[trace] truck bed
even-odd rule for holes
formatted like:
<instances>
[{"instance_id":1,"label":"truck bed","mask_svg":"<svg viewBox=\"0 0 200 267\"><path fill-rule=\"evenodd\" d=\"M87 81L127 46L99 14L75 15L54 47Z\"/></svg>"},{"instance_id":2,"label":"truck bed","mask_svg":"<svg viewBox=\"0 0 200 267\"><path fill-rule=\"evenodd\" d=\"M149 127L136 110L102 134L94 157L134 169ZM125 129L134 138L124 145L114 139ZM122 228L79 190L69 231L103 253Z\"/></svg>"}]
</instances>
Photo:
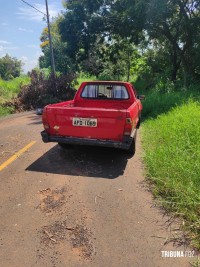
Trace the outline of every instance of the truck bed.
<instances>
[{"instance_id":1,"label":"truck bed","mask_svg":"<svg viewBox=\"0 0 200 267\"><path fill-rule=\"evenodd\" d=\"M62 105L50 105L46 111L47 115L47 119L50 127L49 132L50 135L56 135L70 137L70 136L84 138L98 139L109 140L122 141L124 129L126 118L127 107L114 104L109 107L105 106L102 108L88 107L77 107L72 103L62 103ZM96 120L97 126L93 127L81 125L73 125L73 120L76 119L84 121L86 120L90 121Z\"/></svg>"}]
</instances>

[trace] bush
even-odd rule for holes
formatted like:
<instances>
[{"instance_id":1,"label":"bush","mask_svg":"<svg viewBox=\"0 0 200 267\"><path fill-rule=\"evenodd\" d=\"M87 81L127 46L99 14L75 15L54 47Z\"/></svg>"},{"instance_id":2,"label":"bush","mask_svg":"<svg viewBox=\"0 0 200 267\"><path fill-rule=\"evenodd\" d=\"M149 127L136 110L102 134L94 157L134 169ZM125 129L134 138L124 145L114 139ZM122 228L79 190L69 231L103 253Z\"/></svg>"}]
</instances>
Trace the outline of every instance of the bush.
<instances>
[{"instance_id":1,"label":"bush","mask_svg":"<svg viewBox=\"0 0 200 267\"><path fill-rule=\"evenodd\" d=\"M68 100L73 98L75 94L76 90L71 87L74 86L76 77L74 73L72 73L65 75L56 76L55 79L52 75L47 78L45 77L44 73L40 72L36 70L32 70L29 74L31 80L31 84L21 86L21 89L17 97L11 101L4 104L5 107L14 106L17 111L27 110L31 110L40 107L44 107L45 105Z\"/></svg>"},{"instance_id":2,"label":"bush","mask_svg":"<svg viewBox=\"0 0 200 267\"><path fill-rule=\"evenodd\" d=\"M9 56L7 53L4 57L0 58L0 77L5 80L10 80L14 78L19 77L22 70L22 64L21 60L17 60L17 58Z\"/></svg>"}]
</instances>

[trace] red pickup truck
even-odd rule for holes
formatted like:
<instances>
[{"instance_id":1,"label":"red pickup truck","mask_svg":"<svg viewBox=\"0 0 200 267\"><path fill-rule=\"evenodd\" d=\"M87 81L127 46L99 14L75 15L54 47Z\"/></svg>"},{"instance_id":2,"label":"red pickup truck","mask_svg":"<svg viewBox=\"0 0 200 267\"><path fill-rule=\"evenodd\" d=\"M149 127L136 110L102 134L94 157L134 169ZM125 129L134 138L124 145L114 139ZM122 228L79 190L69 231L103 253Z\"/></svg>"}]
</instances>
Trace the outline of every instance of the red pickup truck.
<instances>
[{"instance_id":1,"label":"red pickup truck","mask_svg":"<svg viewBox=\"0 0 200 267\"><path fill-rule=\"evenodd\" d=\"M124 149L134 155L135 149L135 138L136 130L140 124L142 107L140 99L143 99L143 96L137 96L136 91L131 83L116 81L92 81L90 82L83 82L77 92L73 100L60 103L47 105L44 109L42 118L44 127L45 130L41 132L42 138L44 142L58 142L59 145L64 146L69 144L90 145L112 147Z\"/></svg>"}]
</instances>

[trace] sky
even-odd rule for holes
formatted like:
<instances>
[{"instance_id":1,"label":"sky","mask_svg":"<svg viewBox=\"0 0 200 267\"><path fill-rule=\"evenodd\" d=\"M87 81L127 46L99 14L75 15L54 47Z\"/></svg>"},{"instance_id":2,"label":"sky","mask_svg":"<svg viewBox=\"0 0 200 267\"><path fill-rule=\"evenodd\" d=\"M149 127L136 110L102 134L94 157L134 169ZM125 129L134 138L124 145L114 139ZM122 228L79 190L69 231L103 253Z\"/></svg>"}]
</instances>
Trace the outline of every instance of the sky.
<instances>
[{"instance_id":1,"label":"sky","mask_svg":"<svg viewBox=\"0 0 200 267\"><path fill-rule=\"evenodd\" d=\"M44 21L44 15L37 11L32 8L20 0L0 0L0 58L7 54L20 60L24 63L23 70L25 73L38 65L38 59L41 54L40 43L40 38L42 31L47 25L46 21ZM50 16L50 20L63 10L62 0L48 0L49 12ZM25 0L30 4L40 10L45 14L46 12L45 0Z\"/></svg>"}]
</instances>

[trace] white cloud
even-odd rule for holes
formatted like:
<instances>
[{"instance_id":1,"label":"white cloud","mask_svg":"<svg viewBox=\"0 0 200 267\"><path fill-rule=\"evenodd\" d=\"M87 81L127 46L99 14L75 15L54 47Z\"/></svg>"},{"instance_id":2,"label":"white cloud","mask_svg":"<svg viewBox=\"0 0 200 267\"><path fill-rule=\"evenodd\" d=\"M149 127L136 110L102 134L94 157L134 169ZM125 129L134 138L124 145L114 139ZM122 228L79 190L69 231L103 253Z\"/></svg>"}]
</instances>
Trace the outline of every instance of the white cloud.
<instances>
[{"instance_id":1,"label":"white cloud","mask_svg":"<svg viewBox=\"0 0 200 267\"><path fill-rule=\"evenodd\" d=\"M34 31L32 30L19 27L18 30L20 31L32 33Z\"/></svg>"},{"instance_id":2,"label":"white cloud","mask_svg":"<svg viewBox=\"0 0 200 267\"><path fill-rule=\"evenodd\" d=\"M44 55L42 51L38 50L36 53L36 58L38 58L43 55Z\"/></svg>"},{"instance_id":3,"label":"white cloud","mask_svg":"<svg viewBox=\"0 0 200 267\"><path fill-rule=\"evenodd\" d=\"M4 40L0 40L0 44L4 44L3 45L7 44L11 44L12 43Z\"/></svg>"},{"instance_id":4,"label":"white cloud","mask_svg":"<svg viewBox=\"0 0 200 267\"><path fill-rule=\"evenodd\" d=\"M23 56L19 59L24 63L23 70L24 68L24 73L26 73L39 65L38 59L40 58L38 57L42 55L42 52L38 51L37 51L32 59L31 59L26 56Z\"/></svg>"},{"instance_id":5,"label":"white cloud","mask_svg":"<svg viewBox=\"0 0 200 267\"><path fill-rule=\"evenodd\" d=\"M42 21L45 16L38 11L33 9L34 8L23 6L25 7L19 7L19 12L17 12L18 17L22 19L35 21L40 22ZM49 4L49 13L50 17L55 17L60 11L58 7L54 4ZM36 8L45 14L46 14L46 6L43 4L38 4L38 3L33 6Z\"/></svg>"},{"instance_id":6,"label":"white cloud","mask_svg":"<svg viewBox=\"0 0 200 267\"><path fill-rule=\"evenodd\" d=\"M16 46L4 46L4 44L0 46L0 52L4 52L4 54L7 53L9 53L10 50L17 50L20 48Z\"/></svg>"},{"instance_id":7,"label":"white cloud","mask_svg":"<svg viewBox=\"0 0 200 267\"><path fill-rule=\"evenodd\" d=\"M38 63L38 59L36 58L35 58L31 60L27 57L26 56L22 56L20 59L24 64L23 69L24 73L28 73L27 72L32 70L33 68L37 67Z\"/></svg>"},{"instance_id":8,"label":"white cloud","mask_svg":"<svg viewBox=\"0 0 200 267\"><path fill-rule=\"evenodd\" d=\"M38 49L39 47L39 45L27 45L26 47L34 49Z\"/></svg>"},{"instance_id":9,"label":"white cloud","mask_svg":"<svg viewBox=\"0 0 200 267\"><path fill-rule=\"evenodd\" d=\"M4 22L0 24L2 26L8 26L9 24Z\"/></svg>"},{"instance_id":10,"label":"white cloud","mask_svg":"<svg viewBox=\"0 0 200 267\"><path fill-rule=\"evenodd\" d=\"M15 51L13 50L17 50L20 48L16 46L11 46L12 43L8 41L4 40L0 40L0 52L1 52L0 56L3 56L10 53L8 52L12 50Z\"/></svg>"},{"instance_id":11,"label":"white cloud","mask_svg":"<svg viewBox=\"0 0 200 267\"><path fill-rule=\"evenodd\" d=\"M12 46L14 47L4 47L4 50L18 50L20 48L16 46Z\"/></svg>"},{"instance_id":12,"label":"white cloud","mask_svg":"<svg viewBox=\"0 0 200 267\"><path fill-rule=\"evenodd\" d=\"M24 67L23 65L23 69L24 73L28 73L26 72L30 71L35 68L38 67L38 59L34 59L32 60L26 61Z\"/></svg>"},{"instance_id":13,"label":"white cloud","mask_svg":"<svg viewBox=\"0 0 200 267\"><path fill-rule=\"evenodd\" d=\"M24 56L23 55L20 59L21 61L25 63L26 62L28 61L28 57Z\"/></svg>"}]
</instances>

